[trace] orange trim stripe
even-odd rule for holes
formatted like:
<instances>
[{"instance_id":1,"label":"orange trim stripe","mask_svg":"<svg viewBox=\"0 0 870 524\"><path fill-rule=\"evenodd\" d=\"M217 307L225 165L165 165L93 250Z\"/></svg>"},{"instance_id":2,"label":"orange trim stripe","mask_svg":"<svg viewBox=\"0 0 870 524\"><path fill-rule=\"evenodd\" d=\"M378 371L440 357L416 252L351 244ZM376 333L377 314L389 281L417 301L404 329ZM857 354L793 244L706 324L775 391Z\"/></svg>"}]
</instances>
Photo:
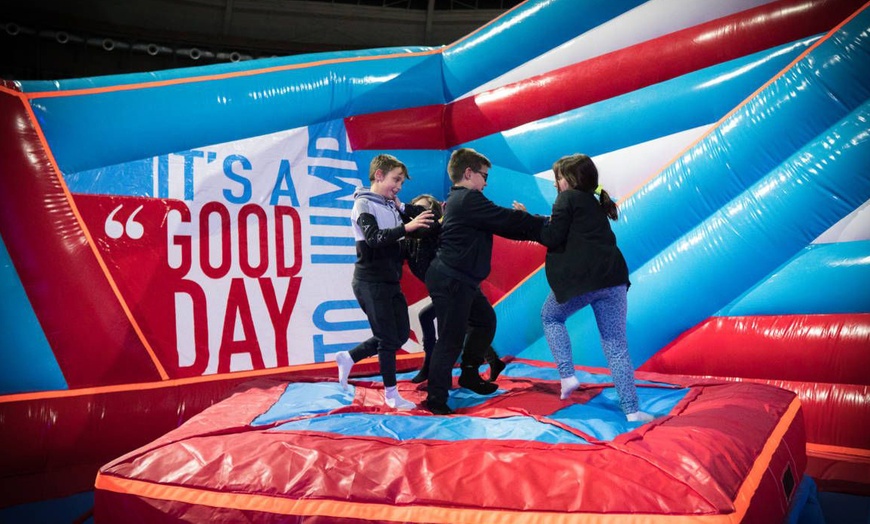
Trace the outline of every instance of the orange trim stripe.
<instances>
[{"instance_id":1,"label":"orange trim stripe","mask_svg":"<svg viewBox=\"0 0 870 524\"><path fill-rule=\"evenodd\" d=\"M58 166L30 103L22 98L22 103L29 117L40 142L51 165L55 175L69 205L106 279L118 300L134 331L150 357L161 378L165 381L169 376L150 345L119 290L88 229L84 222Z\"/></svg>"},{"instance_id":2,"label":"orange trim stripe","mask_svg":"<svg viewBox=\"0 0 870 524\"><path fill-rule=\"evenodd\" d=\"M508 291L501 296L492 306L496 306L515 291L529 280L533 276L545 268L545 264L541 264L538 268L529 273L527 276L522 279Z\"/></svg>"},{"instance_id":3,"label":"orange trim stripe","mask_svg":"<svg viewBox=\"0 0 870 524\"><path fill-rule=\"evenodd\" d=\"M111 476L98 473L94 488L119 494L185 504L234 509L241 511L256 511L284 515L298 515L356 519L375 521L444 524L567 524L576 523L581 516L585 524L663 523L692 524L736 524L740 521L733 515L686 515L571 513L562 513L470 508L406 505L395 505L312 499L293 499L255 494L219 492L195 488L159 484Z\"/></svg>"},{"instance_id":4,"label":"orange trim stripe","mask_svg":"<svg viewBox=\"0 0 870 524\"><path fill-rule=\"evenodd\" d=\"M247 371L224 374L208 375L178 379L168 379L164 381L91 387L71 390L47 391L28 393L20 393L0 396L0 403L53 399L136 391L141 391L203 383L268 377L273 376L277 377L284 376L288 373L334 368L334 362L290 366L289 367Z\"/></svg>"},{"instance_id":5,"label":"orange trim stripe","mask_svg":"<svg viewBox=\"0 0 870 524\"><path fill-rule=\"evenodd\" d=\"M791 426L801 406L799 398L795 397L771 434L749 473L744 480L735 498L735 523L741 522L747 513L752 500L768 469L774 455L781 444L787 432Z\"/></svg>"},{"instance_id":6,"label":"orange trim stripe","mask_svg":"<svg viewBox=\"0 0 870 524\"><path fill-rule=\"evenodd\" d=\"M828 445L813 443L807 443L807 452L808 456L819 458L825 458L848 462L863 464L870 464L870 449L852 448L840 446Z\"/></svg>"},{"instance_id":7,"label":"orange trim stripe","mask_svg":"<svg viewBox=\"0 0 870 524\"><path fill-rule=\"evenodd\" d=\"M27 98L34 99L90 95L162 87L244 77L328 65L351 62L358 62L397 58L407 58L441 53L441 48L432 50L408 53L396 53L385 55L358 57L337 58L299 64L293 64L250 70L194 77L189 77L158 81L121 85L60 91L49 91L24 94Z\"/></svg>"},{"instance_id":8,"label":"orange trim stripe","mask_svg":"<svg viewBox=\"0 0 870 524\"><path fill-rule=\"evenodd\" d=\"M321 363L303 364L284 367L245 371L166 380L158 382L136 383L94 387L69 390L46 391L0 395L0 404L6 403L53 399L137 391L141 391L203 383L273 377L277 378L284 377L288 374L301 373L308 371L326 371L335 369L334 361ZM397 361L417 359L421 359L422 353L397 354ZM360 361L360 363L376 362L378 357L371 357Z\"/></svg>"},{"instance_id":9,"label":"orange trim stripe","mask_svg":"<svg viewBox=\"0 0 870 524\"><path fill-rule=\"evenodd\" d=\"M25 95L19 91L14 90L0 85L0 92L14 96L23 99L25 98Z\"/></svg>"}]
</instances>

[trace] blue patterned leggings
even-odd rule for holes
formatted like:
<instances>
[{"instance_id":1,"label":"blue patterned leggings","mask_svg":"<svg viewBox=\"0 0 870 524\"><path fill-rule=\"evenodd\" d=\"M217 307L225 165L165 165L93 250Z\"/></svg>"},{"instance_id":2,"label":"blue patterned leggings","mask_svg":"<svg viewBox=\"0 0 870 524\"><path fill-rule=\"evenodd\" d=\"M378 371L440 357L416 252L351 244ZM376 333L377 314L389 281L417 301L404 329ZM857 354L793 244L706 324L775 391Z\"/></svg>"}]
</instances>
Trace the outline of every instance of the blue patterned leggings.
<instances>
[{"instance_id":1,"label":"blue patterned leggings","mask_svg":"<svg viewBox=\"0 0 870 524\"><path fill-rule=\"evenodd\" d=\"M621 407L626 414L638 411L638 400L634 378L634 370L628 350L626 331L627 299L627 286L621 285L590 292L573 298L562 304L558 304L552 291L545 301L541 313L545 337L552 353L561 378L568 378L575 374L571 342L565 324L566 319L575 312L591 304L600 334L602 347L620 400Z\"/></svg>"}]
</instances>

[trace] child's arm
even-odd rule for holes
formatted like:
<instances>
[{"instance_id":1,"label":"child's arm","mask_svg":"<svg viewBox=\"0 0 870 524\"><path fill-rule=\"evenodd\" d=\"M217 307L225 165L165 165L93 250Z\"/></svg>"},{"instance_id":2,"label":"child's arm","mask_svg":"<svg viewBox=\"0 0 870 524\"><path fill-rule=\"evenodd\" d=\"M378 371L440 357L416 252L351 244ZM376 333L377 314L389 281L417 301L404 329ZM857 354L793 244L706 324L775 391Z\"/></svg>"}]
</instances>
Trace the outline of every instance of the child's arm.
<instances>
[{"instance_id":1,"label":"child's arm","mask_svg":"<svg viewBox=\"0 0 870 524\"><path fill-rule=\"evenodd\" d=\"M405 226L401 224L393 228L383 229L379 227L375 216L369 213L360 213L356 222L367 245L373 248L381 247L398 242L405 234Z\"/></svg>"},{"instance_id":2,"label":"child's arm","mask_svg":"<svg viewBox=\"0 0 870 524\"><path fill-rule=\"evenodd\" d=\"M433 220L431 211L425 210L406 224L400 224L396 227L384 229L380 228L374 215L364 212L360 213L357 219L357 224L361 231L367 245L373 248L381 247L387 245L398 242L406 234L422 228L429 228Z\"/></svg>"},{"instance_id":3,"label":"child's arm","mask_svg":"<svg viewBox=\"0 0 870 524\"><path fill-rule=\"evenodd\" d=\"M479 192L469 194L470 214L478 228L489 231L503 237L515 240L528 240L539 241L542 229L546 221L546 217L529 214L525 211L498 206Z\"/></svg>"}]
</instances>

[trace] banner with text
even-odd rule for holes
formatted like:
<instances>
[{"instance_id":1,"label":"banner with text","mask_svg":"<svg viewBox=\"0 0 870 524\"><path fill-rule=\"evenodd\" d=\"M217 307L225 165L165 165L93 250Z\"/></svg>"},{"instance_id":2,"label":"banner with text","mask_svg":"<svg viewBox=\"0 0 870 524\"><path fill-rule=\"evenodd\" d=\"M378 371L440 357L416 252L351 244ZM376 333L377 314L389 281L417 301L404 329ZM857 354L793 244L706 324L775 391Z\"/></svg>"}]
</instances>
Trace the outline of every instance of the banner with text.
<instances>
[{"instance_id":1,"label":"banner with text","mask_svg":"<svg viewBox=\"0 0 870 524\"><path fill-rule=\"evenodd\" d=\"M349 348L370 335L369 326L350 289L355 252L350 220L353 192L359 185L368 185L368 165L359 166L349 146L341 120L162 156L70 178L77 206L117 287L146 340L171 376L182 377L328 361L334 352Z\"/></svg>"}]
</instances>

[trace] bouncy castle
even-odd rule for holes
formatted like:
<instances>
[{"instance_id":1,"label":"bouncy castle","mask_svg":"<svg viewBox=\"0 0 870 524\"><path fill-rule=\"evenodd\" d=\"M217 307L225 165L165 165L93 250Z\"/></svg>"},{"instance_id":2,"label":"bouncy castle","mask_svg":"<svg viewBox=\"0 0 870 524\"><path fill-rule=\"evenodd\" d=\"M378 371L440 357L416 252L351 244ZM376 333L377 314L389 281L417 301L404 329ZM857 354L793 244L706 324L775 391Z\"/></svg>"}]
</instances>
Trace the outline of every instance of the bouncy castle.
<instances>
[{"instance_id":1,"label":"bouncy castle","mask_svg":"<svg viewBox=\"0 0 870 524\"><path fill-rule=\"evenodd\" d=\"M96 522L520 522L810 522L815 490L870 496L870 4L855 0L528 0L471 34L447 46L390 48L290 56L148 73L52 81L4 81L0 86L0 280L3 286L0 368L0 516L19 515L33 505L86 493ZM450 393L456 416L386 409L375 362L359 365L347 391L337 385L334 355L370 337L369 326L350 289L355 254L350 219L353 191L367 184L371 157L388 152L407 164L411 177L398 196L405 202L424 192L444 200L449 189L446 162L455 148L472 147L493 161L485 196L501 206L520 200L532 214L548 215L556 196L551 165L564 154L585 153L595 159L603 185L621 207L613 227L630 269L628 336L643 409L657 416L651 423L628 423L620 413L591 310L582 310L567 320L582 386L569 403L558 400L558 378L541 328L540 309L548 292L541 245L497 238L485 291L498 316L494 348L510 362L491 397L456 388ZM419 325L400 355L400 388L406 397L421 402L426 389L407 380L422 361ZM409 275L402 280L411 319L429 300L424 286Z\"/></svg>"}]
</instances>

